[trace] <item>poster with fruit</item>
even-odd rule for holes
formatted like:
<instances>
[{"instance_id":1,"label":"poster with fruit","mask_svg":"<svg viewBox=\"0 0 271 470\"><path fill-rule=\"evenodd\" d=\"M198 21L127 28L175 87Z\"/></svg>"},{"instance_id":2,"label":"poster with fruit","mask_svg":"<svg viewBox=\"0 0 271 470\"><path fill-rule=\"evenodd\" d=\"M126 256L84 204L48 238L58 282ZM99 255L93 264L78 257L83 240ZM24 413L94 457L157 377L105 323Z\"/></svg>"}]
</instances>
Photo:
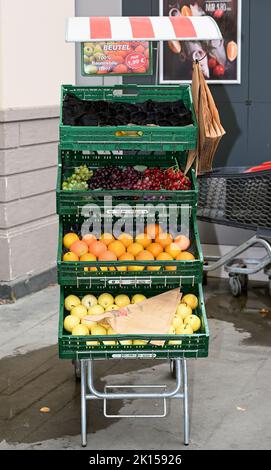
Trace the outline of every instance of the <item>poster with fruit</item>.
<instances>
[{"instance_id":1,"label":"poster with fruit","mask_svg":"<svg viewBox=\"0 0 271 470\"><path fill-rule=\"evenodd\" d=\"M92 42L82 43L82 75L86 76L105 75L148 75L152 74L152 58L150 42L146 41L122 41L116 42L108 41L104 42Z\"/></svg>"},{"instance_id":2,"label":"poster with fruit","mask_svg":"<svg viewBox=\"0 0 271 470\"><path fill-rule=\"evenodd\" d=\"M217 23L223 36L223 40L201 41L179 41L177 40L161 43L160 52L160 83L174 84L191 81L193 65L193 60L199 59L203 74L208 83L235 84L241 84L241 0L180 0L176 1L172 0L160 0L160 16L202 16L207 15L212 17Z\"/></svg>"}]
</instances>

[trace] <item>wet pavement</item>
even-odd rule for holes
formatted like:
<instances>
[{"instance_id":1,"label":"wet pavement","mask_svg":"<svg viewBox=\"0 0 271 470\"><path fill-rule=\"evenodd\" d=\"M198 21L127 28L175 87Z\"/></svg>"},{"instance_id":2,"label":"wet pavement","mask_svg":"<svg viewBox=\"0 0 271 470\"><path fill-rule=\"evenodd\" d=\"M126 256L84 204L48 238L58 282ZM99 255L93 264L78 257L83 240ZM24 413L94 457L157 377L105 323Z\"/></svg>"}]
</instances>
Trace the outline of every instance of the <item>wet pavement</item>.
<instances>
[{"instance_id":1,"label":"wet pavement","mask_svg":"<svg viewBox=\"0 0 271 470\"><path fill-rule=\"evenodd\" d=\"M188 361L191 422L191 449L271 449L271 300L265 286L250 286L248 294L236 299L231 296L227 282L210 280L205 290L206 306L211 334L209 358ZM58 288L54 286L14 303L0 306L0 449L80 449L80 383L75 381L71 361L59 360L57 346ZM170 401L168 417L162 419L146 418L137 419L105 418L103 414L103 402L88 402L88 449L183 449L183 421L182 404L177 400ZM173 381L169 372L169 364L164 361L100 361L95 364L95 385L101 391L106 383L115 384L166 383L173 388ZM161 409L161 401L129 400L123 402L116 401L108 403L109 411L114 414L159 413ZM41 407L49 407L49 413L41 413Z\"/></svg>"}]
</instances>

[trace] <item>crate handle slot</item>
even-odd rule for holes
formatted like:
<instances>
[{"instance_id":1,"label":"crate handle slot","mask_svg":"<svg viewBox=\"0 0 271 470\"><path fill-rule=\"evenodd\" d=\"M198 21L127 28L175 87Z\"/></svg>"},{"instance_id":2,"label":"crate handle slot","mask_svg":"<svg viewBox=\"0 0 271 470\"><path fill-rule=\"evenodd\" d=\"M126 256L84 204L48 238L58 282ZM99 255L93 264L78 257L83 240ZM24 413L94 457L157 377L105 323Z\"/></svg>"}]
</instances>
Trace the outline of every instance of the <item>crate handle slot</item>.
<instances>
[{"instance_id":1,"label":"crate handle slot","mask_svg":"<svg viewBox=\"0 0 271 470\"><path fill-rule=\"evenodd\" d=\"M120 138L127 137L135 137L139 138L143 136L144 134L144 132L142 131L134 131L130 130L132 131L117 131L115 132L115 136Z\"/></svg>"}]
</instances>

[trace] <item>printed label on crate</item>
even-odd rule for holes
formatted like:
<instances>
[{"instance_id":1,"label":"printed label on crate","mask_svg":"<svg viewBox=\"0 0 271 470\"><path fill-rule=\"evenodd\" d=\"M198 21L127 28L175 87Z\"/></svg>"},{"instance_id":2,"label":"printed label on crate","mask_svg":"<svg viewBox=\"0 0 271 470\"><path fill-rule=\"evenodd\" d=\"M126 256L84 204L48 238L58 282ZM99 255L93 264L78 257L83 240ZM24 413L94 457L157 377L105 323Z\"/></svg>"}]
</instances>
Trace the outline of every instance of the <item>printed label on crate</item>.
<instances>
[{"instance_id":1,"label":"printed label on crate","mask_svg":"<svg viewBox=\"0 0 271 470\"><path fill-rule=\"evenodd\" d=\"M132 75L137 74L144 75L148 75L152 74L151 47L151 43L147 41L125 41L114 42L110 41L104 42L92 42L82 43L82 73L84 76L103 75Z\"/></svg>"}]
</instances>

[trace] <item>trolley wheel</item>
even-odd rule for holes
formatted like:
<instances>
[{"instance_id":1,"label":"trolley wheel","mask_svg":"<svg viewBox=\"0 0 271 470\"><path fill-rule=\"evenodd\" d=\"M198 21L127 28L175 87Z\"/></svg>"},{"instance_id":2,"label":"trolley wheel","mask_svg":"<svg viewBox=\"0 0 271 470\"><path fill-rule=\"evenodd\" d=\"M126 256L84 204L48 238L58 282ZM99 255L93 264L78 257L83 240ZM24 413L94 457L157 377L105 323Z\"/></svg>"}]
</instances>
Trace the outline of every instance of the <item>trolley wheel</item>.
<instances>
[{"instance_id":1,"label":"trolley wheel","mask_svg":"<svg viewBox=\"0 0 271 470\"><path fill-rule=\"evenodd\" d=\"M81 368L80 361L78 360L73 360L72 363L74 367L74 376L76 381L80 381L81 379Z\"/></svg>"},{"instance_id":2,"label":"trolley wheel","mask_svg":"<svg viewBox=\"0 0 271 470\"><path fill-rule=\"evenodd\" d=\"M231 292L234 297L238 297L241 295L242 291L242 287L241 282L238 276L230 276L229 280L229 284Z\"/></svg>"},{"instance_id":3,"label":"trolley wheel","mask_svg":"<svg viewBox=\"0 0 271 470\"><path fill-rule=\"evenodd\" d=\"M176 378L176 361L174 359L170 359L170 372L172 377L175 378Z\"/></svg>"}]
</instances>

